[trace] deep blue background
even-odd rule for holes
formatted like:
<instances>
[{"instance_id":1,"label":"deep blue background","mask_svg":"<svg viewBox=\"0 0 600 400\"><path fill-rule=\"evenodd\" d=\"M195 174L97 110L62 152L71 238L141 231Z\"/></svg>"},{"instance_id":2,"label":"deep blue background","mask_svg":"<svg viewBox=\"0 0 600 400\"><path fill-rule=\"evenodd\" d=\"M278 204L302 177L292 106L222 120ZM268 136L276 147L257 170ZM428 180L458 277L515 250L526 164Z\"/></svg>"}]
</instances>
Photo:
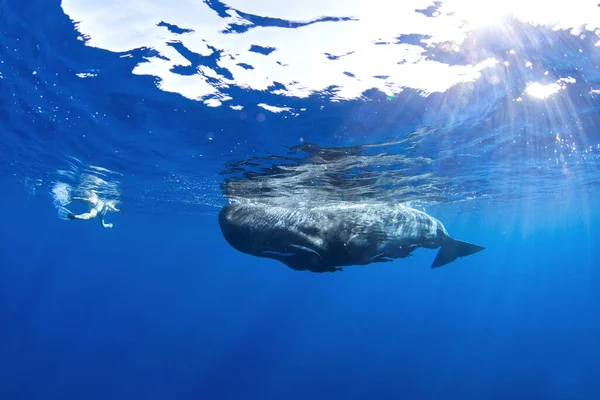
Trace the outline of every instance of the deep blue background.
<instances>
[{"instance_id":1,"label":"deep blue background","mask_svg":"<svg viewBox=\"0 0 600 400\"><path fill-rule=\"evenodd\" d=\"M330 274L298 273L272 260L258 259L235 252L220 236L214 206L202 215L188 201L200 188L191 184L173 195L173 181L164 177L214 178L229 158L242 158L258 150L277 153L282 145L296 144L300 136L324 146L371 142L399 132L403 134L433 119L430 113L461 90L424 100L408 90L392 101L332 105L318 95L304 101L288 99L286 105L307 107L308 112L295 120L269 115L262 125L251 118L242 121L232 110L211 109L157 89L151 77L131 76L131 68L152 50L138 48L131 59L84 46L57 1L1 2L0 128L0 399L400 399L600 399L600 258L597 253L600 225L593 189L598 181L594 165L558 190L550 186L548 202L513 197L472 208L466 203L439 205L432 211L454 237L484 245L487 250L434 271L428 268L436 252L419 249L413 258ZM98 223L70 223L57 219L49 192L57 170L66 166L70 156L121 173L125 213L111 217L114 229L101 229ZM497 99L507 93L480 85L467 95L470 112L458 115L445 111L460 129L431 148L451 149L477 142L483 126L499 126L508 103ZM536 105L510 116L518 122L498 134L494 143L510 143L525 126L536 126L553 138L569 126L543 130L559 103ZM581 100L564 113L580 116L586 139L594 143L597 108ZM536 191L505 171L475 169L482 182ZM278 96L232 89L251 117L256 103L278 104ZM503 158L512 169L531 160L515 149L505 154L496 148L483 155L491 163ZM564 54L569 45L564 49L536 48L547 61ZM98 71L97 78L80 80L74 72ZM579 181L587 182L590 195L575 190ZM210 144L205 140L209 131L218 135ZM152 202L140 196L150 187ZM188 157L203 152L203 162ZM580 63L596 61L591 55Z\"/></svg>"},{"instance_id":2,"label":"deep blue background","mask_svg":"<svg viewBox=\"0 0 600 400\"><path fill-rule=\"evenodd\" d=\"M120 215L115 230L102 230L95 224L72 225L55 219L49 202L2 196L0 305L1 335L0 397L10 399L51 398L73 399L138 398L315 398L596 399L600 394L597 377L600 355L600 331L597 257L598 221L572 215L549 221L544 228L527 231L519 227L519 209L505 215L446 215L446 226L456 237L473 238L487 246L486 251L435 271L428 267L435 253L419 250L414 258L368 268L350 268L335 274L298 273L270 260L255 259L232 251L221 237L214 217ZM526 217L543 219L544 210L537 210Z\"/></svg>"}]
</instances>

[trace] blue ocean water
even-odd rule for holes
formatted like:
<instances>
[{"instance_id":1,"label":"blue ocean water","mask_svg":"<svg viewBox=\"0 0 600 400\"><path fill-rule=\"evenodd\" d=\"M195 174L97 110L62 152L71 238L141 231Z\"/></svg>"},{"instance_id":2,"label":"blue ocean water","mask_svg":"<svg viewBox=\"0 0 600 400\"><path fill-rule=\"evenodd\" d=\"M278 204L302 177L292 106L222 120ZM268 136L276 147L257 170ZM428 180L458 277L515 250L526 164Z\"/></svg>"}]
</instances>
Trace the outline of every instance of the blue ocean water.
<instances>
[{"instance_id":1,"label":"blue ocean water","mask_svg":"<svg viewBox=\"0 0 600 400\"><path fill-rule=\"evenodd\" d=\"M600 260L596 243L600 237L599 194L600 7L584 0L552 5L541 2L410 1L273 3L264 1L94 2L86 0L0 1L0 217L0 399L510 399L600 399ZM454 237L484 245L486 250L435 270L429 268L436 251L420 249L410 258L323 274L294 271L279 262L238 253L222 237L216 215L229 198L300 204L324 204L381 200L406 203L439 218ZM92 191L118 202L124 213L106 215L115 227L106 230L96 221L65 221L56 217L61 203L79 213L86 208L66 199Z\"/></svg>"}]
</instances>

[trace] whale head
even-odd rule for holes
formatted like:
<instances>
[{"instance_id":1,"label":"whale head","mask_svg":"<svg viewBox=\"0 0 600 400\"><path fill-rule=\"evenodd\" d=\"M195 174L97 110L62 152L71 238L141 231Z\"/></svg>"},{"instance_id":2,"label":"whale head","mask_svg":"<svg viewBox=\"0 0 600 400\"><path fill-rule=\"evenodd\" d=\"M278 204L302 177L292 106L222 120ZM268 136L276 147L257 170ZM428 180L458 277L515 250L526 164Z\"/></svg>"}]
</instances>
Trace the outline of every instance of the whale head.
<instances>
[{"instance_id":1,"label":"whale head","mask_svg":"<svg viewBox=\"0 0 600 400\"><path fill-rule=\"evenodd\" d=\"M219 212L219 224L225 240L233 247L241 252L260 257L275 259L280 261L292 268L300 270L321 268L324 262L319 245L321 241L309 235L311 230L301 229L296 225L285 222L285 216L279 216L277 208L254 207L250 205L239 206L234 203L226 206Z\"/></svg>"}]
</instances>

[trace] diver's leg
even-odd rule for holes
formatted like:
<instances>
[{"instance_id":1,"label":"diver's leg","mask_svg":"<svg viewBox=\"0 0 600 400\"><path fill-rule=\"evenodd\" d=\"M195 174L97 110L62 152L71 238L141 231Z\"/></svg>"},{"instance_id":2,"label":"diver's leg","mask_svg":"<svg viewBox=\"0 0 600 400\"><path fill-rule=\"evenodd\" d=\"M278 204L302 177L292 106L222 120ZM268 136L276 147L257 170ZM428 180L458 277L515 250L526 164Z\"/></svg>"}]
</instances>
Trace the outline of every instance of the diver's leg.
<instances>
[{"instance_id":1,"label":"diver's leg","mask_svg":"<svg viewBox=\"0 0 600 400\"><path fill-rule=\"evenodd\" d=\"M90 212L71 216L69 216L69 219L74 219L89 220L97 217L98 212L94 209L93 208Z\"/></svg>"},{"instance_id":2,"label":"diver's leg","mask_svg":"<svg viewBox=\"0 0 600 400\"><path fill-rule=\"evenodd\" d=\"M74 201L75 200L80 201L88 205L93 207L96 203L91 199L82 197L72 197L71 196L70 201Z\"/></svg>"}]
</instances>

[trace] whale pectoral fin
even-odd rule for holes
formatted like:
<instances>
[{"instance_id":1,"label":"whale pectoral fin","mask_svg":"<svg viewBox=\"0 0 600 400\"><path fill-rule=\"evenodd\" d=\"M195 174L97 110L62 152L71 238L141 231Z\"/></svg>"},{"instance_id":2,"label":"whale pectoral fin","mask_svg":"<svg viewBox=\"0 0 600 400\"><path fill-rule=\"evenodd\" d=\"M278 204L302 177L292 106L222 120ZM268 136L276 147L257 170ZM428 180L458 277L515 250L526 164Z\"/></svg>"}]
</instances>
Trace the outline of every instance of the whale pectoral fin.
<instances>
[{"instance_id":1,"label":"whale pectoral fin","mask_svg":"<svg viewBox=\"0 0 600 400\"><path fill-rule=\"evenodd\" d=\"M343 269L339 267L330 267L318 268L312 267L307 269L311 272L318 273L332 272L332 273L340 271L341 273L343 270Z\"/></svg>"},{"instance_id":2,"label":"whale pectoral fin","mask_svg":"<svg viewBox=\"0 0 600 400\"><path fill-rule=\"evenodd\" d=\"M268 252L271 258L276 258L287 266L295 270L302 271L308 270L312 272L335 272L335 270L330 267L322 267L323 259L317 251L301 245L290 244L286 253L278 253L271 251Z\"/></svg>"},{"instance_id":3,"label":"whale pectoral fin","mask_svg":"<svg viewBox=\"0 0 600 400\"><path fill-rule=\"evenodd\" d=\"M406 246L401 246L392 251L388 252L389 257L394 258L405 258L410 257L413 255L411 253L418 247L414 245L408 245Z\"/></svg>"},{"instance_id":4,"label":"whale pectoral fin","mask_svg":"<svg viewBox=\"0 0 600 400\"><path fill-rule=\"evenodd\" d=\"M393 258L388 257L382 254L379 254L371 258L370 262L390 262L394 261Z\"/></svg>"},{"instance_id":5,"label":"whale pectoral fin","mask_svg":"<svg viewBox=\"0 0 600 400\"><path fill-rule=\"evenodd\" d=\"M319 257L320 260L323 260L320 254L316 251L307 247L301 245L291 244L290 246L302 252L306 252L316 256Z\"/></svg>"},{"instance_id":6,"label":"whale pectoral fin","mask_svg":"<svg viewBox=\"0 0 600 400\"><path fill-rule=\"evenodd\" d=\"M432 265L432 268L440 267L449 263L460 257L471 255L485 249L484 247L450 238L448 238L439 251Z\"/></svg>"}]
</instances>

